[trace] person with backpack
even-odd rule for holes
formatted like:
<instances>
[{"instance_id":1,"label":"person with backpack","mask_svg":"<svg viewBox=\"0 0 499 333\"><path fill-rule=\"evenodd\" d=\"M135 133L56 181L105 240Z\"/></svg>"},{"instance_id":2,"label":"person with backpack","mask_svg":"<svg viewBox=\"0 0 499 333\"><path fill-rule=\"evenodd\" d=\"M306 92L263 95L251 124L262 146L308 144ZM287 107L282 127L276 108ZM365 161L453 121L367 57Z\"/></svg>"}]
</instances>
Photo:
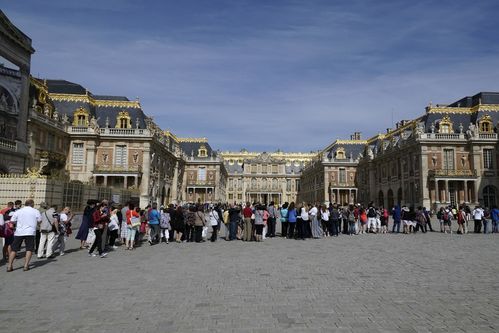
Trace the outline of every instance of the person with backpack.
<instances>
[{"instance_id":1,"label":"person with backpack","mask_svg":"<svg viewBox=\"0 0 499 333\"><path fill-rule=\"evenodd\" d=\"M266 211L264 206L259 204L255 207L255 225L256 241L259 242L263 241L263 236L262 238L264 225L265 224L264 217Z\"/></svg>"},{"instance_id":2,"label":"person with backpack","mask_svg":"<svg viewBox=\"0 0 499 333\"><path fill-rule=\"evenodd\" d=\"M196 243L204 242L203 237L203 230L206 224L206 218L204 210L204 207L201 205L199 205L195 207L194 225L194 239Z\"/></svg>"},{"instance_id":3,"label":"person with backpack","mask_svg":"<svg viewBox=\"0 0 499 333\"><path fill-rule=\"evenodd\" d=\"M381 229L381 233L385 234L388 232L389 214L387 209L383 207L381 207L380 210L380 215Z\"/></svg>"},{"instance_id":4,"label":"person with backpack","mask_svg":"<svg viewBox=\"0 0 499 333\"><path fill-rule=\"evenodd\" d=\"M457 215L457 219L458 227L457 234L464 234L465 232L465 228L464 228L466 221L466 214L465 210L463 206L460 206Z\"/></svg>"},{"instance_id":5,"label":"person with backpack","mask_svg":"<svg viewBox=\"0 0 499 333\"><path fill-rule=\"evenodd\" d=\"M356 234L356 220L354 212L354 207L351 203L345 213L349 225L348 234L351 236Z\"/></svg>"},{"instance_id":6,"label":"person with backpack","mask_svg":"<svg viewBox=\"0 0 499 333\"><path fill-rule=\"evenodd\" d=\"M65 255L65 244L66 238L70 229L71 221L73 217L70 212L70 207L65 207L59 214L59 218L55 220L56 235L53 246L53 252L54 254L58 248L59 250L59 255L61 256Z\"/></svg>"},{"instance_id":7,"label":"person with backpack","mask_svg":"<svg viewBox=\"0 0 499 333\"><path fill-rule=\"evenodd\" d=\"M442 214L443 223L444 233L448 233L452 234L451 223L452 218L453 216L452 212L450 208L447 208L443 210L443 216Z\"/></svg>"},{"instance_id":8,"label":"person with backpack","mask_svg":"<svg viewBox=\"0 0 499 333\"><path fill-rule=\"evenodd\" d=\"M377 225L376 219L377 217L376 208L375 210L374 205L372 201L371 203L369 203L367 211L368 223L367 230L372 233L376 233Z\"/></svg>"},{"instance_id":9,"label":"person with backpack","mask_svg":"<svg viewBox=\"0 0 499 333\"><path fill-rule=\"evenodd\" d=\"M56 233L55 223L58 218L57 205L51 205L49 209L47 204L43 202L39 205L47 210L40 212L42 220L40 227L40 240L38 248L37 258L41 259L45 257L50 259L52 256L52 249L54 242Z\"/></svg>"}]
</instances>

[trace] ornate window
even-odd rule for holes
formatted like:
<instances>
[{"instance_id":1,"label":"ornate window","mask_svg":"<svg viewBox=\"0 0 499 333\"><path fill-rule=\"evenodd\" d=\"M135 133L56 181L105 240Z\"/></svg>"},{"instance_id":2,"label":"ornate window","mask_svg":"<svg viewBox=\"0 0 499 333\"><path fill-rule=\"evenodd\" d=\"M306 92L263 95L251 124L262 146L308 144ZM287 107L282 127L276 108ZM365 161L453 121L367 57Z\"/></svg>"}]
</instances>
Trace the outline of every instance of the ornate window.
<instances>
[{"instance_id":1,"label":"ornate window","mask_svg":"<svg viewBox=\"0 0 499 333\"><path fill-rule=\"evenodd\" d=\"M345 153L345 149L342 147L341 147L337 149L336 154L336 159L345 159L346 157Z\"/></svg>"},{"instance_id":2,"label":"ornate window","mask_svg":"<svg viewBox=\"0 0 499 333\"><path fill-rule=\"evenodd\" d=\"M87 110L81 107L74 112L73 117L73 126L78 127L88 127L89 125L89 114Z\"/></svg>"},{"instance_id":3,"label":"ornate window","mask_svg":"<svg viewBox=\"0 0 499 333\"><path fill-rule=\"evenodd\" d=\"M439 133L452 133L454 132L453 128L453 124L449 116L447 115L445 115L439 124Z\"/></svg>"},{"instance_id":4,"label":"ornate window","mask_svg":"<svg viewBox=\"0 0 499 333\"><path fill-rule=\"evenodd\" d=\"M132 128L131 122L131 118L128 112L126 111L122 111L118 113L117 117L116 126L114 127L119 128Z\"/></svg>"},{"instance_id":5,"label":"ornate window","mask_svg":"<svg viewBox=\"0 0 499 333\"><path fill-rule=\"evenodd\" d=\"M484 115L479 121L479 131L482 133L492 133L493 131L493 123L491 117L488 115Z\"/></svg>"},{"instance_id":6,"label":"ornate window","mask_svg":"<svg viewBox=\"0 0 499 333\"><path fill-rule=\"evenodd\" d=\"M207 157L207 149L205 145L201 145L199 149L198 150L198 157Z\"/></svg>"},{"instance_id":7,"label":"ornate window","mask_svg":"<svg viewBox=\"0 0 499 333\"><path fill-rule=\"evenodd\" d=\"M82 143L73 143L72 156L72 163L75 164L83 164L84 162L84 144Z\"/></svg>"},{"instance_id":8,"label":"ornate window","mask_svg":"<svg viewBox=\"0 0 499 333\"><path fill-rule=\"evenodd\" d=\"M198 170L198 180L203 182L206 181L206 168L204 167L199 167Z\"/></svg>"},{"instance_id":9,"label":"ornate window","mask_svg":"<svg viewBox=\"0 0 499 333\"><path fill-rule=\"evenodd\" d=\"M483 159L484 169L493 169L493 149L483 149Z\"/></svg>"}]
</instances>

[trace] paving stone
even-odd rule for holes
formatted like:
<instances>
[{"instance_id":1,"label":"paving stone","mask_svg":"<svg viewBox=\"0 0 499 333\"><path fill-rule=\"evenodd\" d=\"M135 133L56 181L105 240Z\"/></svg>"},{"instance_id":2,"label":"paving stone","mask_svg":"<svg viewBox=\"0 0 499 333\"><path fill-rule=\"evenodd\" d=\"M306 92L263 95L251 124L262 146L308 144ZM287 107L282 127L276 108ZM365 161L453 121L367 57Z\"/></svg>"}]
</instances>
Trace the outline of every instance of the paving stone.
<instances>
[{"instance_id":1,"label":"paving stone","mask_svg":"<svg viewBox=\"0 0 499 333\"><path fill-rule=\"evenodd\" d=\"M50 261L33 259L33 270L23 273L21 260L16 260L14 273L6 273L3 265L0 304L0 316L9 331L56 332L107 332L130 331L153 332L376 332L496 332L499 326L499 258L496 253L499 238L495 235L444 235L440 233L410 235L363 235L300 241L277 238L266 240L262 243L226 242L222 240L215 243L143 245L135 251L115 250L106 258L88 258L86 251L77 251L78 243L72 239L67 246L67 255Z\"/></svg>"}]
</instances>

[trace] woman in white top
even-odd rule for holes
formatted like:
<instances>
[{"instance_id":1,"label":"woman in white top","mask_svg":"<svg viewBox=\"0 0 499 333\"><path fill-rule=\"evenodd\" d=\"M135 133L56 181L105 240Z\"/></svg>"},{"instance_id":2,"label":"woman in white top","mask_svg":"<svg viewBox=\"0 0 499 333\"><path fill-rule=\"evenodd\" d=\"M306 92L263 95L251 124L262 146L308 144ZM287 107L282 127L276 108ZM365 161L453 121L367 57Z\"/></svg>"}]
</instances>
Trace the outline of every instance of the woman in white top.
<instances>
[{"instance_id":1,"label":"woman in white top","mask_svg":"<svg viewBox=\"0 0 499 333\"><path fill-rule=\"evenodd\" d=\"M309 213L308 208L306 203L303 203L300 215L302 220L303 236L304 238L308 238L311 237L311 229L310 224Z\"/></svg>"},{"instance_id":2,"label":"woman in white top","mask_svg":"<svg viewBox=\"0 0 499 333\"><path fill-rule=\"evenodd\" d=\"M210 240L211 242L215 242L217 239L218 230L220 222L220 218L217 211L214 208L210 206L208 215L209 217L209 221L212 228L212 234Z\"/></svg>"},{"instance_id":3,"label":"woman in white top","mask_svg":"<svg viewBox=\"0 0 499 333\"><path fill-rule=\"evenodd\" d=\"M330 213L326 206L324 205L322 205L320 209L321 215L321 224L323 232L325 237L330 236L329 233L329 228L330 230L329 223L329 219Z\"/></svg>"}]
</instances>

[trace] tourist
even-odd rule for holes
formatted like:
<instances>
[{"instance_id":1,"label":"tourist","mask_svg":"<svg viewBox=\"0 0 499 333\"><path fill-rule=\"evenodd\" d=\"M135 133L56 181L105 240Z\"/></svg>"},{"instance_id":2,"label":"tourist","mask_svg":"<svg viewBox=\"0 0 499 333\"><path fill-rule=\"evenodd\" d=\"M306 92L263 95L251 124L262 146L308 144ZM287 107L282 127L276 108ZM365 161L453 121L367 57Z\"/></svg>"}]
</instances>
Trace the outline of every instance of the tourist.
<instances>
[{"instance_id":1,"label":"tourist","mask_svg":"<svg viewBox=\"0 0 499 333\"><path fill-rule=\"evenodd\" d=\"M431 220L431 212L425 207L423 207L423 212L425 216L426 220L425 229L425 231L428 231L428 227L431 232L433 232L434 231L432 227Z\"/></svg>"},{"instance_id":2,"label":"tourist","mask_svg":"<svg viewBox=\"0 0 499 333\"><path fill-rule=\"evenodd\" d=\"M220 218L217 211L215 210L213 206L210 205L208 214L209 218L209 221L212 228L212 232L210 240L211 242L215 242L217 239L218 229L221 222ZM244 230L243 241L247 241L251 240L251 219L245 217L245 223ZM250 221L249 226L247 224L247 220L249 220ZM246 206L245 209L250 207Z\"/></svg>"},{"instance_id":3,"label":"tourist","mask_svg":"<svg viewBox=\"0 0 499 333\"><path fill-rule=\"evenodd\" d=\"M169 244L169 239L170 237L169 232L171 229L171 225L170 220L171 222L171 217L168 209L166 207L161 210L160 217L160 232L161 242L166 242L164 243Z\"/></svg>"},{"instance_id":4,"label":"tourist","mask_svg":"<svg viewBox=\"0 0 499 333\"><path fill-rule=\"evenodd\" d=\"M388 232L389 214L387 209L382 206L381 206L379 211L380 215L381 229L381 233L385 234Z\"/></svg>"},{"instance_id":5,"label":"tourist","mask_svg":"<svg viewBox=\"0 0 499 333\"><path fill-rule=\"evenodd\" d=\"M281 226L281 237L287 238L288 236L289 225L288 218L289 211L288 210L288 204L289 203L285 202L279 211Z\"/></svg>"},{"instance_id":6,"label":"tourist","mask_svg":"<svg viewBox=\"0 0 499 333\"><path fill-rule=\"evenodd\" d=\"M329 222L330 227L329 234L331 236L338 237L340 230L340 224L339 226L340 220L340 215L341 213L338 205L332 205L331 203L330 208L330 212L329 216L330 224Z\"/></svg>"},{"instance_id":7,"label":"tourist","mask_svg":"<svg viewBox=\"0 0 499 333\"><path fill-rule=\"evenodd\" d=\"M241 218L240 217L240 210L238 206L233 204L232 204L228 207L230 207L228 211L229 229L229 236L226 240L230 241L238 239L237 238L237 226Z\"/></svg>"},{"instance_id":8,"label":"tourist","mask_svg":"<svg viewBox=\"0 0 499 333\"><path fill-rule=\"evenodd\" d=\"M360 233L362 234L367 233L368 230L367 229L368 218L366 209L362 206L360 206L359 209L359 219Z\"/></svg>"},{"instance_id":9,"label":"tourist","mask_svg":"<svg viewBox=\"0 0 499 333\"><path fill-rule=\"evenodd\" d=\"M274 201L271 201L268 207L267 208L268 216L269 214L267 221L267 229L268 227L267 234L266 232L267 237L271 238L275 237L275 232L276 222L277 214L278 216L277 210L274 205Z\"/></svg>"},{"instance_id":10,"label":"tourist","mask_svg":"<svg viewBox=\"0 0 499 333\"><path fill-rule=\"evenodd\" d=\"M443 223L444 233L448 233L452 234L452 226L451 224L453 216L452 211L450 207L448 207L443 210L442 220L443 218Z\"/></svg>"},{"instance_id":11,"label":"tourist","mask_svg":"<svg viewBox=\"0 0 499 333\"><path fill-rule=\"evenodd\" d=\"M348 234L351 236L356 234L356 225L355 210L353 204L349 205L348 209L345 210L345 214L349 224ZM335 236L338 236L338 232L336 228L336 231ZM334 220L333 218L333 222L334 224Z\"/></svg>"},{"instance_id":12,"label":"tourist","mask_svg":"<svg viewBox=\"0 0 499 333\"><path fill-rule=\"evenodd\" d=\"M110 219L108 213L107 214L108 209L106 204L101 204L98 209L97 208L93 214L93 229L96 237L94 242L91 247L89 251L89 256L93 257L98 256L92 252L97 248L99 254L101 258L106 257L108 253L104 252L104 248L102 240L103 235L104 231L108 224Z\"/></svg>"},{"instance_id":13,"label":"tourist","mask_svg":"<svg viewBox=\"0 0 499 333\"><path fill-rule=\"evenodd\" d=\"M195 214L196 208L194 205L190 205L187 210L186 209L184 213L185 223L185 228L184 241L187 242L193 242L194 240L194 232Z\"/></svg>"},{"instance_id":14,"label":"tourist","mask_svg":"<svg viewBox=\"0 0 499 333\"><path fill-rule=\"evenodd\" d=\"M129 209L130 202L127 202L123 208L121 210L122 221L120 227L120 237L122 245L125 246L127 238L128 230L127 224L127 220L126 216Z\"/></svg>"},{"instance_id":15,"label":"tourist","mask_svg":"<svg viewBox=\"0 0 499 333\"><path fill-rule=\"evenodd\" d=\"M329 219L330 213L328 209L327 209L325 205L321 205L320 208L320 216L321 220L320 224L323 232L324 237L326 237L330 236L329 231L330 227L329 226Z\"/></svg>"},{"instance_id":16,"label":"tourist","mask_svg":"<svg viewBox=\"0 0 499 333\"><path fill-rule=\"evenodd\" d=\"M83 212L82 219L78 232L75 238L79 240L80 240L80 249L86 248L84 247L87 246L86 242L88 235L89 231L89 227L93 224L92 221L92 216L96 205L96 201L94 200L88 200Z\"/></svg>"},{"instance_id":17,"label":"tourist","mask_svg":"<svg viewBox=\"0 0 499 333\"><path fill-rule=\"evenodd\" d=\"M40 226L40 240L38 248L37 259L45 258L43 257L50 258L52 255L52 250L54 242L56 229L55 225L57 218L58 220L57 206L53 205L48 208L48 204L43 202L39 205L44 209L47 209L42 212L40 212L42 220Z\"/></svg>"},{"instance_id":18,"label":"tourist","mask_svg":"<svg viewBox=\"0 0 499 333\"><path fill-rule=\"evenodd\" d=\"M13 223L9 223L12 216L17 209L18 205L13 202L8 202L7 207L1 210L0 213L3 217L4 223L4 239L3 254L3 258L8 261L11 251L11 245L14 240L14 232Z\"/></svg>"},{"instance_id":19,"label":"tourist","mask_svg":"<svg viewBox=\"0 0 499 333\"><path fill-rule=\"evenodd\" d=\"M291 202L287 208L287 222L288 230L286 234L286 238L291 239L295 238L295 232L297 221L297 213L294 202ZM282 213L281 215L281 220L282 218Z\"/></svg>"},{"instance_id":20,"label":"tourist","mask_svg":"<svg viewBox=\"0 0 499 333\"><path fill-rule=\"evenodd\" d=\"M370 202L368 206L367 212L368 222L368 227L367 225L368 232L376 233L377 231L377 221L376 223L377 214L376 210L374 207L374 206L373 202Z\"/></svg>"},{"instance_id":21,"label":"tourist","mask_svg":"<svg viewBox=\"0 0 499 333\"><path fill-rule=\"evenodd\" d=\"M458 212L457 217L457 221L458 227L457 234L464 234L465 232L466 216L465 208L462 206L460 206Z\"/></svg>"},{"instance_id":22,"label":"tourist","mask_svg":"<svg viewBox=\"0 0 499 333\"><path fill-rule=\"evenodd\" d=\"M149 237L148 241L150 245L158 244L160 241L160 214L158 210L157 204L158 203L154 202L151 208L148 212L147 216L149 228Z\"/></svg>"},{"instance_id":23,"label":"tourist","mask_svg":"<svg viewBox=\"0 0 499 333\"><path fill-rule=\"evenodd\" d=\"M498 233L499 231L499 210L497 206L498 205L493 205L492 208L491 212L490 210L490 215L492 222L492 233Z\"/></svg>"},{"instance_id":24,"label":"tourist","mask_svg":"<svg viewBox=\"0 0 499 333\"><path fill-rule=\"evenodd\" d=\"M304 202L301 207L301 212L302 228L303 232L302 235L302 239L308 238L311 237L309 211L307 206Z\"/></svg>"},{"instance_id":25,"label":"tourist","mask_svg":"<svg viewBox=\"0 0 499 333\"><path fill-rule=\"evenodd\" d=\"M20 252L21 244L24 242L26 248L26 252L24 262L24 271L28 271L31 257L34 250L36 230L37 226L41 221L41 216L39 211L34 208L34 202L31 198L25 201L25 207L19 209L14 212L10 220L10 222L14 223L16 227L14 234L14 239L11 248L12 250L9 255L9 260L7 269L7 273L13 271L13 265L17 252Z\"/></svg>"},{"instance_id":26,"label":"tourist","mask_svg":"<svg viewBox=\"0 0 499 333\"><path fill-rule=\"evenodd\" d=\"M250 202L246 202L245 208L243 210L243 216L244 220L243 233L242 240L245 241L251 241L252 237L252 223L251 218L253 214L253 211L251 207ZM211 220L211 215L210 218Z\"/></svg>"},{"instance_id":27,"label":"tourist","mask_svg":"<svg viewBox=\"0 0 499 333\"><path fill-rule=\"evenodd\" d=\"M54 240L53 249L54 254L58 248L60 257L61 256L65 255L65 241L69 234L71 223L73 216L70 211L70 207L65 207L59 214L59 218L55 220L56 236Z\"/></svg>"},{"instance_id":28,"label":"tourist","mask_svg":"<svg viewBox=\"0 0 499 333\"><path fill-rule=\"evenodd\" d=\"M180 243L182 239L186 227L185 224L184 213L182 207L179 205L175 211L172 206L169 213L174 215L171 216L173 223L173 229L175 232L175 242Z\"/></svg>"},{"instance_id":29,"label":"tourist","mask_svg":"<svg viewBox=\"0 0 499 333\"><path fill-rule=\"evenodd\" d=\"M113 209L111 212L110 221L108 226L109 232L109 245L112 249L116 249L118 248L115 244L115 242L119 235L119 229L120 223L118 213L120 213L120 209Z\"/></svg>"},{"instance_id":30,"label":"tourist","mask_svg":"<svg viewBox=\"0 0 499 333\"><path fill-rule=\"evenodd\" d=\"M141 224L140 211L140 207L135 207L133 203L130 202L128 206L129 209L127 210L125 215L125 219L127 226L127 237L125 241L125 250L133 250L134 248L135 238L139 228Z\"/></svg>"},{"instance_id":31,"label":"tourist","mask_svg":"<svg viewBox=\"0 0 499 333\"><path fill-rule=\"evenodd\" d=\"M322 232L318 218L318 210L316 206L311 204L309 204L309 213L308 211L309 217L310 222L311 221L312 236L315 240L322 237Z\"/></svg>"},{"instance_id":32,"label":"tourist","mask_svg":"<svg viewBox=\"0 0 499 333\"><path fill-rule=\"evenodd\" d=\"M203 229L206 225L206 218L204 210L202 205L198 205L195 209L194 224L194 239L196 243L204 242L202 234L203 234Z\"/></svg>"},{"instance_id":33,"label":"tourist","mask_svg":"<svg viewBox=\"0 0 499 333\"><path fill-rule=\"evenodd\" d=\"M436 215L438 220L439 220L440 230L441 233L445 232L444 231L444 221L443 217L444 211L444 207L440 207Z\"/></svg>"},{"instance_id":34,"label":"tourist","mask_svg":"<svg viewBox=\"0 0 499 333\"><path fill-rule=\"evenodd\" d=\"M262 234L263 234L264 222L264 216L266 211L263 205L257 204L255 212L255 225L256 241L259 242L263 241Z\"/></svg>"},{"instance_id":35,"label":"tourist","mask_svg":"<svg viewBox=\"0 0 499 333\"><path fill-rule=\"evenodd\" d=\"M424 213L423 209L420 205L416 210L415 215L415 220L416 224L415 231L416 233L420 229L422 233L426 233L426 223L427 223L425 214Z\"/></svg>"},{"instance_id":36,"label":"tourist","mask_svg":"<svg viewBox=\"0 0 499 333\"><path fill-rule=\"evenodd\" d=\"M393 220L392 233L395 233L395 229L397 233L400 233L401 217L401 210L399 206L400 205L395 205L392 210L392 216Z\"/></svg>"},{"instance_id":37,"label":"tourist","mask_svg":"<svg viewBox=\"0 0 499 333\"><path fill-rule=\"evenodd\" d=\"M304 240L305 240L305 234L304 223L302 217L302 208L303 208L302 204L299 203L296 209L296 221L297 235L297 239Z\"/></svg>"}]
</instances>

